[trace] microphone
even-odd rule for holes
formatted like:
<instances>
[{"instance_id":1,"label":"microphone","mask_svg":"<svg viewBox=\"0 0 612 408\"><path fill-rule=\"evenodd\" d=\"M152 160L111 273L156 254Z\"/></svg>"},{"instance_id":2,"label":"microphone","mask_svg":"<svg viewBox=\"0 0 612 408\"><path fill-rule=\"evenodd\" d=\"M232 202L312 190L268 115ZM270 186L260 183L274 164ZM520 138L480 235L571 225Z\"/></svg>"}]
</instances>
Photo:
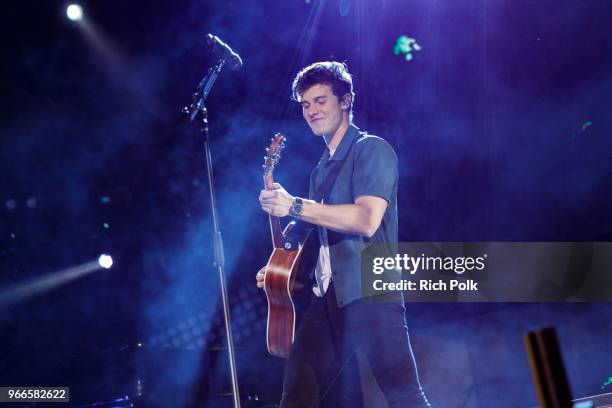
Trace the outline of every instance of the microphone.
<instances>
[{"instance_id":1,"label":"microphone","mask_svg":"<svg viewBox=\"0 0 612 408\"><path fill-rule=\"evenodd\" d=\"M213 52L218 55L225 60L229 67L233 70L239 70L242 66L242 61L239 55L234 52L231 48L218 37L209 33L206 36L206 40L207 44L213 48Z\"/></svg>"}]
</instances>

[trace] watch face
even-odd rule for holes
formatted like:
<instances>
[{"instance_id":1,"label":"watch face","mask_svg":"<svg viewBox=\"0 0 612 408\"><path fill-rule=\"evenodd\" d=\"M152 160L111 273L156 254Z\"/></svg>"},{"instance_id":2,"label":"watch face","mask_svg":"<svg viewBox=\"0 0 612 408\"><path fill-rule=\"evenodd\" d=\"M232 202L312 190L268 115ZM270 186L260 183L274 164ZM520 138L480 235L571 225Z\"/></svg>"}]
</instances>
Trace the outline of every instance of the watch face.
<instances>
[{"instance_id":1,"label":"watch face","mask_svg":"<svg viewBox=\"0 0 612 408\"><path fill-rule=\"evenodd\" d=\"M291 209L291 212L296 215L298 216L301 215L303 208L303 203L301 199L296 199Z\"/></svg>"}]
</instances>

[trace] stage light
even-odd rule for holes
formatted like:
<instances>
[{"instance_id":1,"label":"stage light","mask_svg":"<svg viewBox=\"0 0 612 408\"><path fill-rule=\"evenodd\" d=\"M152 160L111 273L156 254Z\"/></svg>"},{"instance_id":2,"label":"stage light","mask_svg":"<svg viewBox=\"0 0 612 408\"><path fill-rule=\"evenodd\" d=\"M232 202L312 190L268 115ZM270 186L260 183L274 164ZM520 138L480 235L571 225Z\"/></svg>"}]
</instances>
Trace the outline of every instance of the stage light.
<instances>
[{"instance_id":1,"label":"stage light","mask_svg":"<svg viewBox=\"0 0 612 408\"><path fill-rule=\"evenodd\" d=\"M406 61L410 61L414 58L413 52L421 50L421 46L417 43L415 39L404 35L397 38L393 51L395 55L403 55Z\"/></svg>"},{"instance_id":2,"label":"stage light","mask_svg":"<svg viewBox=\"0 0 612 408\"><path fill-rule=\"evenodd\" d=\"M102 254L98 259L98 261L99 265L103 268L108 269L112 266L113 262L112 258L110 255Z\"/></svg>"},{"instance_id":3,"label":"stage light","mask_svg":"<svg viewBox=\"0 0 612 408\"><path fill-rule=\"evenodd\" d=\"M80 265L61 270L30 280L22 282L0 290L0 309L12 304L21 302L40 294L48 292L100 269L101 265L100 260L101 256L99 260L93 260ZM11 234L13 238L15 234Z\"/></svg>"},{"instance_id":4,"label":"stage light","mask_svg":"<svg viewBox=\"0 0 612 408\"><path fill-rule=\"evenodd\" d=\"M592 126L592 122L589 120L587 120L582 126L582 130L585 131L588 127Z\"/></svg>"},{"instance_id":5,"label":"stage light","mask_svg":"<svg viewBox=\"0 0 612 408\"><path fill-rule=\"evenodd\" d=\"M69 19L73 21L77 21L82 20L83 16L83 11L81 6L77 4L72 4L68 6L66 10L66 14Z\"/></svg>"},{"instance_id":6,"label":"stage light","mask_svg":"<svg viewBox=\"0 0 612 408\"><path fill-rule=\"evenodd\" d=\"M8 211L12 211L16 209L17 205L17 204L16 200L11 198L5 202L5 206Z\"/></svg>"}]
</instances>

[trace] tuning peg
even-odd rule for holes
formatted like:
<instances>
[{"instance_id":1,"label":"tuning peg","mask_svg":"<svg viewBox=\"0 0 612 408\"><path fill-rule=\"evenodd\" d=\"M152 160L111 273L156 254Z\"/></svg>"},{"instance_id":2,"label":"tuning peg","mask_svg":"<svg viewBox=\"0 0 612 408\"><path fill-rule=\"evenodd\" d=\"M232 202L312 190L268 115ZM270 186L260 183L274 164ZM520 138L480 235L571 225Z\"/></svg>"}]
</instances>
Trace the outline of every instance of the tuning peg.
<instances>
[{"instance_id":1,"label":"tuning peg","mask_svg":"<svg viewBox=\"0 0 612 408\"><path fill-rule=\"evenodd\" d=\"M268 152L269 152L269 148L265 148L265 151Z\"/></svg>"}]
</instances>

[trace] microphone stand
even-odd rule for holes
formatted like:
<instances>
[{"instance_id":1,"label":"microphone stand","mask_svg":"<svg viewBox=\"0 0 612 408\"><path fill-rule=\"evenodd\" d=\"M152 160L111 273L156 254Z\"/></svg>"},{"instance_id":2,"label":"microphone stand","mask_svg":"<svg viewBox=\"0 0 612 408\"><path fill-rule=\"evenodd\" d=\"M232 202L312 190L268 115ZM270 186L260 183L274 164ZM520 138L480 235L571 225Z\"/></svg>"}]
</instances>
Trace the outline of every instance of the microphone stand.
<instances>
[{"instance_id":1,"label":"microphone stand","mask_svg":"<svg viewBox=\"0 0 612 408\"><path fill-rule=\"evenodd\" d=\"M212 158L211 156L207 110L204 104L211 89L219 74L226 63L226 59L220 59L215 65L211 67L198 84L194 93L191 105L184 107L181 111L189 116L190 121L194 122L199 114L201 114L201 122L200 133L204 141L205 157L206 161L210 196L211 209L214 231L213 239L214 253L214 263L219 275L228 348L232 386L233 404L234 408L240 408L240 401L238 385L234 346L231 327L230 313L225 272L225 261L222 237L219 225L213 179Z\"/></svg>"}]
</instances>

